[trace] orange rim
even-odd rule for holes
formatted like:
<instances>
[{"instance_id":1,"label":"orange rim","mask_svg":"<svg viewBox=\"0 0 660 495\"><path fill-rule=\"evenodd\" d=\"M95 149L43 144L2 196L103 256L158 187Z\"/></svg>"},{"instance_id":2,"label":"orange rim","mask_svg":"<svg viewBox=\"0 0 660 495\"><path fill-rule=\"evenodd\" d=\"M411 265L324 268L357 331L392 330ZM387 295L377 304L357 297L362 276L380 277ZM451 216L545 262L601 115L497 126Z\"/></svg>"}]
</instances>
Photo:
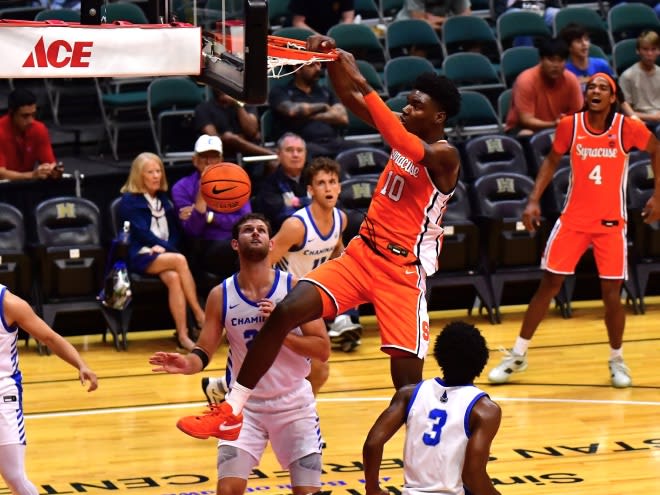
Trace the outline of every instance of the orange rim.
<instances>
[{"instance_id":1,"label":"orange rim","mask_svg":"<svg viewBox=\"0 0 660 495\"><path fill-rule=\"evenodd\" d=\"M278 58L293 60L308 61L314 59L322 61L335 61L338 57L338 52L334 49L329 52L314 52L306 49L306 42L290 38L269 35L267 39L268 56Z\"/></svg>"}]
</instances>

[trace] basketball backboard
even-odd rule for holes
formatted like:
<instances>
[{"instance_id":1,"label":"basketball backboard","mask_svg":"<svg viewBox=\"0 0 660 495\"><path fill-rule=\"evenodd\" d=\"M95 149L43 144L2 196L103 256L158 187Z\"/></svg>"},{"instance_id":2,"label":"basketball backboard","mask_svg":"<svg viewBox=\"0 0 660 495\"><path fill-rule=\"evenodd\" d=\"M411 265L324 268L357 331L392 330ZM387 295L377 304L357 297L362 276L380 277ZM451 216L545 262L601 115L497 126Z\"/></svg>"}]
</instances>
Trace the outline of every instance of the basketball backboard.
<instances>
[{"instance_id":1,"label":"basketball backboard","mask_svg":"<svg viewBox=\"0 0 660 495\"><path fill-rule=\"evenodd\" d=\"M257 104L265 103L267 96L267 49L268 13L266 0L169 0L169 18L190 23L202 27L202 69L199 79L212 87L216 87L242 102Z\"/></svg>"}]
</instances>

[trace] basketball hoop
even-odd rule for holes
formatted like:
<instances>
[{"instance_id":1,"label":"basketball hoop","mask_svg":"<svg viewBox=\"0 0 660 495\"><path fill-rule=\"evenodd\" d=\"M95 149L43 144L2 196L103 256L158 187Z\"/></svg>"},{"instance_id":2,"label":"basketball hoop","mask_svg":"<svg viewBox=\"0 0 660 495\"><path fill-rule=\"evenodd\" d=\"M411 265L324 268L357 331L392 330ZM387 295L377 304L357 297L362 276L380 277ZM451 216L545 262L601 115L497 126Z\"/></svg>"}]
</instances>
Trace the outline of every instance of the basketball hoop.
<instances>
[{"instance_id":1,"label":"basketball hoop","mask_svg":"<svg viewBox=\"0 0 660 495\"><path fill-rule=\"evenodd\" d=\"M338 52L334 49L327 53L310 51L306 49L306 42L299 40L283 37L269 35L267 41L267 65L268 77L273 78L280 78L294 73L304 66L319 62L329 62L338 59Z\"/></svg>"}]
</instances>

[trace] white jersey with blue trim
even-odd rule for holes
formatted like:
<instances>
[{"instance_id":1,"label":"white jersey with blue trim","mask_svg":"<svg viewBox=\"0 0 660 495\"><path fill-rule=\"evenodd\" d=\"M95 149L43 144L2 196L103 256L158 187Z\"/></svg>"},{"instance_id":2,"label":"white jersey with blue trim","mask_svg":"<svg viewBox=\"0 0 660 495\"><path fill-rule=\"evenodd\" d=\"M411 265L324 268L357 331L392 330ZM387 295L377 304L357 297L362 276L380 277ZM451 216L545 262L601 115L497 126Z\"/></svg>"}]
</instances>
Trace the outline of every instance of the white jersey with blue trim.
<instances>
[{"instance_id":1,"label":"white jersey with blue trim","mask_svg":"<svg viewBox=\"0 0 660 495\"><path fill-rule=\"evenodd\" d=\"M471 433L469 429L469 419L475 402L487 394L473 385L447 387L439 377L420 382L415 389L408 405L406 424L407 428L404 451L404 483L403 494L409 495L428 494L465 495L462 479L462 473L467 445Z\"/></svg>"},{"instance_id":2,"label":"white jersey with blue trim","mask_svg":"<svg viewBox=\"0 0 660 495\"><path fill-rule=\"evenodd\" d=\"M333 208L333 226L329 233L325 236L321 234L314 220L309 205L295 212L292 216L300 219L305 228L305 235L301 246L291 251L287 252L277 264L278 269L287 271L297 277L302 277L329 259L341 238L343 225L339 208Z\"/></svg>"},{"instance_id":3,"label":"white jersey with blue trim","mask_svg":"<svg viewBox=\"0 0 660 495\"><path fill-rule=\"evenodd\" d=\"M256 301L249 300L243 293L238 284L237 273L223 282L223 303L224 325L229 343L229 351L227 361L227 382L230 388L236 379L252 340L261 329L267 318L260 312ZM268 399L282 396L305 385L305 380L310 371L310 359L296 353L286 346L282 346L273 364L255 387L251 395L253 399ZM266 298L277 304L284 298L291 289L292 275L276 269L272 288ZM297 327L291 331L298 335L302 335L301 329Z\"/></svg>"},{"instance_id":4,"label":"white jersey with blue trim","mask_svg":"<svg viewBox=\"0 0 660 495\"><path fill-rule=\"evenodd\" d=\"M21 374L19 369L18 346L17 348L18 334L18 327L15 325L10 327L6 320L4 309L4 301L8 290L6 286L0 284L0 386L5 379L18 384L21 380Z\"/></svg>"}]
</instances>

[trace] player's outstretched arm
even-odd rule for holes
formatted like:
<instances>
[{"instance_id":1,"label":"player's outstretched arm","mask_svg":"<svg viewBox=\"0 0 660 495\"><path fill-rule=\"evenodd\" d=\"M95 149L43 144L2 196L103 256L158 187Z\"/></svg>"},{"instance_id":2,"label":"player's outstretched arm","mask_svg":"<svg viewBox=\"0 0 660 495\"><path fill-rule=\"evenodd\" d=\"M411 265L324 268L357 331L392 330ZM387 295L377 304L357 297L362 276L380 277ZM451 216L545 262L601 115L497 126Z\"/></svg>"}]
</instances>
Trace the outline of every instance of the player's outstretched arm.
<instances>
[{"instance_id":1,"label":"player's outstretched arm","mask_svg":"<svg viewBox=\"0 0 660 495\"><path fill-rule=\"evenodd\" d=\"M355 86L351 78L347 76L344 66L335 62L327 63L327 72L332 84L334 90L342 104L362 120L370 125L375 127L374 123L364 101L363 94ZM337 47L334 39L330 37L322 35L312 35L307 40L307 49L311 51L320 52L327 52Z\"/></svg>"},{"instance_id":2,"label":"player's outstretched arm","mask_svg":"<svg viewBox=\"0 0 660 495\"><path fill-rule=\"evenodd\" d=\"M381 413L370 430L363 446L363 459L366 495L384 495L388 493L379 486L379 468L382 461L384 445L400 428L406 422L406 413L409 402L416 385L412 384L398 389L387 409Z\"/></svg>"},{"instance_id":3,"label":"player's outstretched arm","mask_svg":"<svg viewBox=\"0 0 660 495\"><path fill-rule=\"evenodd\" d=\"M473 495L499 495L487 473L487 466L492 442L499 428L501 420L501 408L487 397L482 397L474 406L470 416L470 427L471 435L467 446L462 476L463 482Z\"/></svg>"},{"instance_id":4,"label":"player's outstretched arm","mask_svg":"<svg viewBox=\"0 0 660 495\"><path fill-rule=\"evenodd\" d=\"M83 385L89 381L88 391L92 391L98 388L98 382L96 374L89 368L76 349L67 341L53 330L40 318L34 312L27 302L6 290L4 298L4 312L6 321L17 324L21 328L50 349L60 358L79 370L79 377Z\"/></svg>"},{"instance_id":5,"label":"player's outstretched arm","mask_svg":"<svg viewBox=\"0 0 660 495\"><path fill-rule=\"evenodd\" d=\"M645 150L651 155L651 164L653 171L655 180L654 185L654 192L646 204L642 213L645 223L651 223L659 219L660 219L660 141L654 136L652 134Z\"/></svg>"},{"instance_id":6,"label":"player's outstretched arm","mask_svg":"<svg viewBox=\"0 0 660 495\"><path fill-rule=\"evenodd\" d=\"M408 132L401 121L401 116L391 110L367 82L363 75L361 74L352 54L342 50L338 50L339 56L337 60L329 65L328 70L336 73L335 77L348 87L353 86L352 92L360 94L373 123L389 145L416 163L435 169L442 173L456 174L459 166L458 155L454 148L441 143L427 143L411 132ZM354 110L357 116L363 117Z\"/></svg>"},{"instance_id":7,"label":"player's outstretched arm","mask_svg":"<svg viewBox=\"0 0 660 495\"><path fill-rule=\"evenodd\" d=\"M156 352L149 358L149 362L153 367L151 371L184 374L192 374L200 372L207 366L221 342L223 331L222 322L224 318L222 306L223 296L222 285L218 285L210 291L206 303L204 324L197 342L191 353L186 355L178 353Z\"/></svg>"}]
</instances>

